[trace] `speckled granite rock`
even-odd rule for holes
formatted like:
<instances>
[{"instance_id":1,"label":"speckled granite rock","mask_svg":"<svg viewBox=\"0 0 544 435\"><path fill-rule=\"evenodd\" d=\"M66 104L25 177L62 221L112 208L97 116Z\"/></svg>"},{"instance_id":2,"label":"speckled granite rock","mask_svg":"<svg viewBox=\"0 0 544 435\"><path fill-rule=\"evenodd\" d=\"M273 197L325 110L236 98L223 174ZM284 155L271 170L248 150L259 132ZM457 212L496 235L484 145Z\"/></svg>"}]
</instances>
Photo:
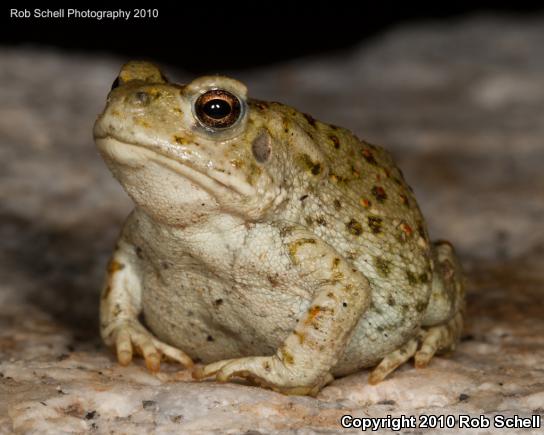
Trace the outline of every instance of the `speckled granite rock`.
<instances>
[{"instance_id":1,"label":"speckled granite rock","mask_svg":"<svg viewBox=\"0 0 544 435\"><path fill-rule=\"evenodd\" d=\"M335 381L315 398L289 397L246 385L192 382L189 373L167 364L157 377L147 373L140 362L121 369L97 337L98 293L107 258L130 202L99 159L92 143L91 127L122 60L117 59L68 55L52 51L0 49L0 331L0 433L300 433L337 433L342 414L368 417L469 414L475 416L544 414L544 111L544 17L514 20L477 17L445 24L433 23L394 30L352 51L325 58L316 58L234 75L247 82L253 96L287 102L323 120L350 127L362 137L391 149L414 188L434 236L454 240L468 273L468 320L462 344L451 358L435 358L429 368L420 371L406 365L390 379L376 386L366 385L367 371ZM542 429L517 429L519 433L542 433ZM448 432L464 433L466 429L454 428ZM404 433L419 433L417 429L405 429Z\"/></svg>"}]
</instances>

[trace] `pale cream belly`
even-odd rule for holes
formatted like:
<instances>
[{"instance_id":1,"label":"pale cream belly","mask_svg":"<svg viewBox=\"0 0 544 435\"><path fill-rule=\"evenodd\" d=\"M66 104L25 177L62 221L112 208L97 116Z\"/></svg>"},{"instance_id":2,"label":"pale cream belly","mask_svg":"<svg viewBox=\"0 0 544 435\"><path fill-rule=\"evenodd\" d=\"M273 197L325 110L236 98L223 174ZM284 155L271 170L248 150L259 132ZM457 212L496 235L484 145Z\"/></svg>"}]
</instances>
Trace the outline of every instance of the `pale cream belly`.
<instances>
[{"instance_id":1,"label":"pale cream belly","mask_svg":"<svg viewBox=\"0 0 544 435\"><path fill-rule=\"evenodd\" d=\"M236 357L273 354L283 341L294 328L298 320L308 308L311 299L265 285L260 288L255 284L248 286L232 283L225 286L225 281L195 272L168 273L168 282L155 273L144 273L142 302L145 321L150 330L160 339L186 352L196 361L206 363ZM388 353L394 350L416 333L419 324L398 312L401 308L390 307L391 311L369 309L362 317L344 353L333 370L334 375L345 375L361 368L375 365Z\"/></svg>"}]
</instances>

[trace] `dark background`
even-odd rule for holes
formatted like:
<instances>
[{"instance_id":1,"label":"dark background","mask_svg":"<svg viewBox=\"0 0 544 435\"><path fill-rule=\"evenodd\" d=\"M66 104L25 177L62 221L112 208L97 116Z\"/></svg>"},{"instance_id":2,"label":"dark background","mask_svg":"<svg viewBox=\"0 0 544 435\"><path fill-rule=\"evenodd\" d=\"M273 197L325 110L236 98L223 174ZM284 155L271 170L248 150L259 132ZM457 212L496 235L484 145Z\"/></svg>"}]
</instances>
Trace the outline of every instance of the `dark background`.
<instances>
[{"instance_id":1,"label":"dark background","mask_svg":"<svg viewBox=\"0 0 544 435\"><path fill-rule=\"evenodd\" d=\"M33 10L34 7L56 9L63 6L22 5L18 2L4 6L0 26L0 42L4 45L37 44L60 47L67 50L109 52L128 57L148 58L161 63L167 63L195 73L214 72L225 69L240 69L267 64L320 52L345 49L398 24L418 20L436 20L445 21L469 14L492 12L498 14L530 14L538 10L538 6L516 4L508 6L486 5L480 2L478 6L459 3L445 5L440 2L418 5L413 2L358 2L356 8L353 3L284 1L216 2L193 0L182 2L163 4L148 2L138 7L159 9L159 19L104 20L32 19L9 19L9 7ZM102 6L93 3L92 9L132 9L137 6L115 5L111 2ZM90 8L79 4L69 6L80 9Z\"/></svg>"}]
</instances>

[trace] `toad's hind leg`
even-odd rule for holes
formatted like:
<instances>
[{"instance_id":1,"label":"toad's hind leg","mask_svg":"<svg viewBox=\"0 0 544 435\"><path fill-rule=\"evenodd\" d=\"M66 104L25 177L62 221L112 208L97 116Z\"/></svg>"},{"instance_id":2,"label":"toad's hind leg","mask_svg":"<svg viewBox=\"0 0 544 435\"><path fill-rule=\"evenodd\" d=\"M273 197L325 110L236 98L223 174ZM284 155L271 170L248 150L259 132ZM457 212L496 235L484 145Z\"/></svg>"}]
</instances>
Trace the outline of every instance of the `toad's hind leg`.
<instances>
[{"instance_id":1,"label":"toad's hind leg","mask_svg":"<svg viewBox=\"0 0 544 435\"><path fill-rule=\"evenodd\" d=\"M376 384L397 368L414 356L416 369L426 367L436 353L454 349L462 332L465 305L464 292L464 285L461 268L450 242L439 241L434 243L435 268L430 300L422 322L422 326L417 338L412 339L406 343L399 349L385 356L378 366L373 370L369 377L369 383Z\"/></svg>"}]
</instances>

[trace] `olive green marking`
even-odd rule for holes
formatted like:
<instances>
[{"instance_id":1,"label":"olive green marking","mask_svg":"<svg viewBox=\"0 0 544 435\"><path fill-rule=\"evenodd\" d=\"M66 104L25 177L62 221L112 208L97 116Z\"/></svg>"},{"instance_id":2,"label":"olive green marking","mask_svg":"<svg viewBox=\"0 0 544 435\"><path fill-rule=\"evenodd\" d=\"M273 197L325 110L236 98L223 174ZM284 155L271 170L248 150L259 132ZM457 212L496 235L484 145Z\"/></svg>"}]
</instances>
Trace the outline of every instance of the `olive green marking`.
<instances>
[{"instance_id":1,"label":"olive green marking","mask_svg":"<svg viewBox=\"0 0 544 435\"><path fill-rule=\"evenodd\" d=\"M383 222L381 218L376 216L369 216L368 219L368 224L372 232L372 233L377 234L381 233L382 229L382 224Z\"/></svg>"},{"instance_id":2,"label":"olive green marking","mask_svg":"<svg viewBox=\"0 0 544 435\"><path fill-rule=\"evenodd\" d=\"M415 274L409 270L406 270L405 273L409 284L413 286L414 285L418 284L418 280Z\"/></svg>"},{"instance_id":3,"label":"olive green marking","mask_svg":"<svg viewBox=\"0 0 544 435\"><path fill-rule=\"evenodd\" d=\"M316 219L316 223L321 226L327 226L327 223L324 217L322 216L318 216Z\"/></svg>"},{"instance_id":4,"label":"olive green marking","mask_svg":"<svg viewBox=\"0 0 544 435\"><path fill-rule=\"evenodd\" d=\"M332 142L335 149L339 149L340 147L340 142L337 136L332 134L328 136L330 137L329 138Z\"/></svg>"},{"instance_id":5,"label":"olive green marking","mask_svg":"<svg viewBox=\"0 0 544 435\"><path fill-rule=\"evenodd\" d=\"M374 264L379 274L384 277L388 277L390 273L390 269L391 261L387 260L382 257L376 256L378 257L374 257Z\"/></svg>"},{"instance_id":6,"label":"olive green marking","mask_svg":"<svg viewBox=\"0 0 544 435\"><path fill-rule=\"evenodd\" d=\"M354 219L351 219L346 225L347 228L350 234L357 236L361 235L363 231L363 229L361 223Z\"/></svg>"},{"instance_id":7,"label":"olive green marking","mask_svg":"<svg viewBox=\"0 0 544 435\"><path fill-rule=\"evenodd\" d=\"M292 242L288 244L289 255L291 259L294 264L299 264L299 261L297 257L297 252L299 247L305 244L316 244L316 240L311 238L303 238Z\"/></svg>"},{"instance_id":8,"label":"olive green marking","mask_svg":"<svg viewBox=\"0 0 544 435\"><path fill-rule=\"evenodd\" d=\"M367 149L363 149L362 154L365 160L370 164L375 166L378 164L372 152Z\"/></svg>"},{"instance_id":9,"label":"olive green marking","mask_svg":"<svg viewBox=\"0 0 544 435\"><path fill-rule=\"evenodd\" d=\"M418 302L415 306L416 311L421 313L421 312L425 311L428 305L428 300L426 301L422 301Z\"/></svg>"},{"instance_id":10,"label":"olive green marking","mask_svg":"<svg viewBox=\"0 0 544 435\"><path fill-rule=\"evenodd\" d=\"M312 161L309 155L305 154L299 154L299 160L303 167L310 172L313 176L319 175L322 171L322 167L320 162L316 162Z\"/></svg>"},{"instance_id":11,"label":"olive green marking","mask_svg":"<svg viewBox=\"0 0 544 435\"><path fill-rule=\"evenodd\" d=\"M303 114L304 118L305 118L309 125L313 126L311 127L316 127L316 121L311 115L304 113Z\"/></svg>"},{"instance_id":12,"label":"olive green marking","mask_svg":"<svg viewBox=\"0 0 544 435\"><path fill-rule=\"evenodd\" d=\"M387 195L383 187L379 186L373 186L371 190L372 195L375 197L378 202L383 203L384 203L387 198Z\"/></svg>"},{"instance_id":13,"label":"olive green marking","mask_svg":"<svg viewBox=\"0 0 544 435\"><path fill-rule=\"evenodd\" d=\"M428 283L430 281L429 274L425 272L419 275L419 282L423 284Z\"/></svg>"}]
</instances>

